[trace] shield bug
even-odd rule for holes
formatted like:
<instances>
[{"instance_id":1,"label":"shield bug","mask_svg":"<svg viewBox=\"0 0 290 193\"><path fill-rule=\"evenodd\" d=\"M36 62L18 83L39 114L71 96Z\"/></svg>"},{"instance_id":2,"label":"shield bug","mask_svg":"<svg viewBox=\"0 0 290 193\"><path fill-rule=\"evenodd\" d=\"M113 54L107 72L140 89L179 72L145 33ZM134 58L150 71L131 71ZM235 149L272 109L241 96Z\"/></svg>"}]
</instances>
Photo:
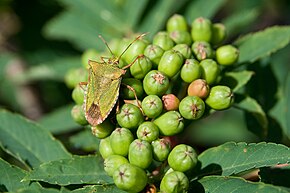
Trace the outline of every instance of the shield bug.
<instances>
[{"instance_id":1,"label":"shield bug","mask_svg":"<svg viewBox=\"0 0 290 193\"><path fill-rule=\"evenodd\" d=\"M106 41L100 36L99 36L105 44L109 50L112 56L105 60L105 58L101 56L101 62L90 60L88 61L89 67L89 73L88 82L81 82L80 85L86 85L84 101L84 105L85 115L86 119L90 125L95 126L103 122L107 118L109 114L112 110L116 103L119 96L119 93L122 77L126 73L126 69L130 67L138 58L138 57L131 63L121 68L118 67L119 61L122 56L134 42L146 35L147 34L141 34L134 39L124 50L118 57L115 57L113 53L109 47Z\"/></svg>"}]
</instances>

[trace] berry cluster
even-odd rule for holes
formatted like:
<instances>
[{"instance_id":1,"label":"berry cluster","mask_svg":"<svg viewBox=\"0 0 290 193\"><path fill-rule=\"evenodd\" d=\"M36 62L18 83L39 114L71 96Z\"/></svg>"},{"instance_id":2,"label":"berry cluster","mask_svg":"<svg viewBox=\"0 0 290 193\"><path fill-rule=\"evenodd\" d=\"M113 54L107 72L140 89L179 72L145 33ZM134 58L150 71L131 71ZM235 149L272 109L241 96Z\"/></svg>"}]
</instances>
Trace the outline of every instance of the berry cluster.
<instances>
[{"instance_id":1,"label":"berry cluster","mask_svg":"<svg viewBox=\"0 0 290 193\"><path fill-rule=\"evenodd\" d=\"M183 16L176 14L167 20L166 30L157 33L151 42L143 38L136 40L121 57L119 61L120 69L134 61L123 77L122 82L125 86L121 86L120 95L121 99L117 111L112 111L111 115L117 124L112 124L112 118L106 119L102 124L91 127L94 135L100 138L99 152L104 159L104 168L108 175L112 176L117 187L125 191L136 192L142 191L147 185L154 189L157 184L161 192L186 192L190 183L185 173L194 168L197 163L197 154L191 146L184 144L173 145L170 139L184 130L187 120L196 120L205 116L208 110L223 110L229 108L233 102L233 93L229 87L218 83L221 78L221 70L237 61L239 54L238 49L231 45L221 45L226 35L223 24L213 23L209 20L201 17L194 20L190 27ZM77 122L83 125L87 124L82 106L84 98L84 90L77 85L73 91L72 96L77 105L72 109L72 115ZM121 55L132 39L125 38L110 43L111 50L117 56ZM93 50L88 50L83 56L87 64L87 58L94 59L100 55Z\"/></svg>"}]
</instances>

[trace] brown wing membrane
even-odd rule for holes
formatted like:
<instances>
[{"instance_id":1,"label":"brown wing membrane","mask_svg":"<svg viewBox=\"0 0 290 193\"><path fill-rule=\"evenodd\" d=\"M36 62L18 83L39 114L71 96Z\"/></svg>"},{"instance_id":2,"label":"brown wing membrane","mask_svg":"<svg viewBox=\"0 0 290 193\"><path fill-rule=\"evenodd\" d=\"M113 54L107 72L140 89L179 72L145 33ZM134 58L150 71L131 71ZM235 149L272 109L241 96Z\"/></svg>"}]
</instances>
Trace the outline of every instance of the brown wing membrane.
<instances>
[{"instance_id":1,"label":"brown wing membrane","mask_svg":"<svg viewBox=\"0 0 290 193\"><path fill-rule=\"evenodd\" d=\"M86 113L86 118L90 125L95 126L102 122L103 122L103 118L104 117L100 116L100 109L98 105L93 103L90 107L89 109Z\"/></svg>"}]
</instances>

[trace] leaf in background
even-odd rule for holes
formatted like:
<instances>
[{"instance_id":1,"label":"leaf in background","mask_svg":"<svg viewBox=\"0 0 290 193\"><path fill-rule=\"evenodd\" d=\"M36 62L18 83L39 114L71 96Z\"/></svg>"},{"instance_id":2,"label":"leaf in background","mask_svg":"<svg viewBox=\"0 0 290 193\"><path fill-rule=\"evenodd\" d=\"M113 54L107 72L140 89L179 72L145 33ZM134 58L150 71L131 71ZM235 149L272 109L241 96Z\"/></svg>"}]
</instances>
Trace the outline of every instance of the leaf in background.
<instances>
[{"instance_id":1,"label":"leaf in background","mask_svg":"<svg viewBox=\"0 0 290 193\"><path fill-rule=\"evenodd\" d=\"M224 75L221 81L221 84L227 85L235 92L236 92L245 85L250 80L254 73L253 71L249 71L245 70L243 71L233 72L235 71L225 73L225 77Z\"/></svg>"},{"instance_id":2,"label":"leaf in background","mask_svg":"<svg viewBox=\"0 0 290 193\"><path fill-rule=\"evenodd\" d=\"M264 111L258 102L254 99L248 96L242 96L240 95L236 97L236 98L234 106L240 109L250 113L255 116L255 117L259 123L262 127L263 131L263 136L266 136L267 134L268 120Z\"/></svg>"},{"instance_id":3,"label":"leaf in background","mask_svg":"<svg viewBox=\"0 0 290 193\"><path fill-rule=\"evenodd\" d=\"M0 110L0 145L4 151L5 151L31 167L36 167L42 163L49 161L66 158L70 158L70 155L61 143L54 138L47 130L43 128L31 121L21 116L4 110Z\"/></svg>"},{"instance_id":4,"label":"leaf in background","mask_svg":"<svg viewBox=\"0 0 290 193\"><path fill-rule=\"evenodd\" d=\"M250 169L276 165L277 164L282 164L290 162L290 151L288 147L281 144L268 143L264 142L258 143L253 143L247 144L243 142L237 143L232 142L228 142L222 145L208 149L199 155L198 158L201 164L201 169L198 174L198 176L202 176L214 174L220 174L224 176L228 176L234 174L246 171Z\"/></svg>"},{"instance_id":5,"label":"leaf in background","mask_svg":"<svg viewBox=\"0 0 290 193\"><path fill-rule=\"evenodd\" d=\"M279 186L284 186L290 188L290 177L289 179L290 173L290 166L288 165L284 165L274 167L266 168L261 168L259 172L259 175L262 182L271 184Z\"/></svg>"},{"instance_id":6,"label":"leaf in background","mask_svg":"<svg viewBox=\"0 0 290 193\"><path fill-rule=\"evenodd\" d=\"M21 181L27 173L26 171L19 168L15 166L11 165L2 159L0 157L0 192L13 192L17 190L17 189L29 187L29 186L32 188L40 187L35 183L33 183L31 184L27 182L23 182ZM3 188L4 186L4 190Z\"/></svg>"},{"instance_id":7,"label":"leaf in background","mask_svg":"<svg viewBox=\"0 0 290 193\"><path fill-rule=\"evenodd\" d=\"M76 148L77 149L81 149L89 152L90 151L94 151L98 149L99 142L100 140L92 134L91 130L90 129L86 129L86 130L80 132L75 135L71 136L69 140L72 147Z\"/></svg>"},{"instance_id":8,"label":"leaf in background","mask_svg":"<svg viewBox=\"0 0 290 193\"><path fill-rule=\"evenodd\" d=\"M208 0L194 0L196 1L191 1L190 5L189 3L186 10L184 14L187 19L191 25L191 22L195 19L199 17L204 17L210 19L216 14L216 12L227 2L224 0L214 0L216 1Z\"/></svg>"},{"instance_id":9,"label":"leaf in background","mask_svg":"<svg viewBox=\"0 0 290 193\"><path fill-rule=\"evenodd\" d=\"M14 192L17 193L60 193L60 191L56 189L51 188L47 188L40 187L36 188L26 188L20 189Z\"/></svg>"},{"instance_id":10,"label":"leaf in background","mask_svg":"<svg viewBox=\"0 0 290 193\"><path fill-rule=\"evenodd\" d=\"M221 23L222 23L225 25L228 36L232 37L236 35L240 35L242 30L243 33L245 30L245 28L248 29L252 23L253 25L254 21L256 21L261 11L256 8L252 8L250 9L243 10L236 12L235 12L231 15L225 18Z\"/></svg>"},{"instance_id":11,"label":"leaf in background","mask_svg":"<svg viewBox=\"0 0 290 193\"><path fill-rule=\"evenodd\" d=\"M83 193L94 192L111 193L125 193L125 191L123 191L115 186L114 184L109 184L105 185L92 185L84 186L83 188L72 190L74 191L63 191L60 193Z\"/></svg>"},{"instance_id":12,"label":"leaf in background","mask_svg":"<svg viewBox=\"0 0 290 193\"><path fill-rule=\"evenodd\" d=\"M285 188L271 185L262 183L260 182L254 182L246 181L245 179L236 177L211 176L207 176L202 178L197 182L193 182L191 189L195 191L193 192L200 193L229 193L227 192L243 193L247 192L248 193L285 193L290 192Z\"/></svg>"},{"instance_id":13,"label":"leaf in background","mask_svg":"<svg viewBox=\"0 0 290 193\"><path fill-rule=\"evenodd\" d=\"M79 126L73 119L71 115L71 110L73 107L73 103L72 105L68 105L60 108L48 114L45 114L39 121L38 119L38 123L48 130L54 134L59 134L72 131L80 128L80 124Z\"/></svg>"},{"instance_id":14,"label":"leaf in background","mask_svg":"<svg viewBox=\"0 0 290 193\"><path fill-rule=\"evenodd\" d=\"M290 26L272 26L274 27L269 27L264 30L246 35L243 37L235 41L235 43L238 47L240 51L239 63L243 63L248 62L252 63L277 51L280 49L284 48L290 41Z\"/></svg>"},{"instance_id":15,"label":"leaf in background","mask_svg":"<svg viewBox=\"0 0 290 193\"><path fill-rule=\"evenodd\" d=\"M44 163L30 172L24 179L26 181L41 181L46 182L51 184L55 184L63 186L71 184L113 184L113 179L107 175L103 169L102 158L98 156L84 156L82 157L78 156L74 156L73 158L67 159L58 160Z\"/></svg>"},{"instance_id":16,"label":"leaf in background","mask_svg":"<svg viewBox=\"0 0 290 193\"><path fill-rule=\"evenodd\" d=\"M168 18L172 15L181 7L186 3L186 0L180 0L177 4L176 0L168 0L164 1L155 1L155 5L151 7L149 11L146 16L142 22L140 27L138 28L139 32L151 32L147 35L150 40L159 30L165 30L165 23Z\"/></svg>"}]
</instances>

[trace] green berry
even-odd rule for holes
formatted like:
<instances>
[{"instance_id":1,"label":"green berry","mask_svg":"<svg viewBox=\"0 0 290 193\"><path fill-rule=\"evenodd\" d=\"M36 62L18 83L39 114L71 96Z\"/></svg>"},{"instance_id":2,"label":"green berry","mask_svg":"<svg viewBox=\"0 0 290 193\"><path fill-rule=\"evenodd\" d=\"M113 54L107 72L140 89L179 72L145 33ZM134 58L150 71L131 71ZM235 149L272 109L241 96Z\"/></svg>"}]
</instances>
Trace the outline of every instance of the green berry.
<instances>
[{"instance_id":1,"label":"green berry","mask_svg":"<svg viewBox=\"0 0 290 193\"><path fill-rule=\"evenodd\" d=\"M149 118L154 118L160 115L163 109L163 107L161 99L156 95L147 95L143 100L141 104L142 108L143 111L145 115Z\"/></svg>"},{"instance_id":2,"label":"green berry","mask_svg":"<svg viewBox=\"0 0 290 193\"><path fill-rule=\"evenodd\" d=\"M145 140L143 141L151 142L159 137L159 130L157 126L152 122L147 121L142 123L141 123L138 128L136 134L137 132L137 135L138 139Z\"/></svg>"},{"instance_id":3,"label":"green berry","mask_svg":"<svg viewBox=\"0 0 290 193\"><path fill-rule=\"evenodd\" d=\"M180 113L185 119L194 120L201 118L203 114L205 109L205 105L203 100L196 96L188 96L184 98L183 98L180 103L179 107L179 111Z\"/></svg>"},{"instance_id":4,"label":"green berry","mask_svg":"<svg viewBox=\"0 0 290 193\"><path fill-rule=\"evenodd\" d=\"M110 138L110 143L112 150L114 153L115 154L123 156L127 156L129 151L129 147L131 143L134 139L133 135L129 129L123 128L117 128L111 133Z\"/></svg>"},{"instance_id":5,"label":"green berry","mask_svg":"<svg viewBox=\"0 0 290 193\"><path fill-rule=\"evenodd\" d=\"M168 157L168 163L171 168L176 171L184 172L188 171L196 166L197 162L197 155L195 151L191 146L183 144L179 144L173 148Z\"/></svg>"},{"instance_id":6,"label":"green berry","mask_svg":"<svg viewBox=\"0 0 290 193\"><path fill-rule=\"evenodd\" d=\"M144 51L144 55L150 59L152 63L154 69L157 69L159 63L162 56L164 52L164 51L160 46L151 44L147 46Z\"/></svg>"},{"instance_id":7,"label":"green berry","mask_svg":"<svg viewBox=\"0 0 290 193\"><path fill-rule=\"evenodd\" d=\"M213 56L213 51L210 44L208 42L202 41L197 41L192 44L192 50L196 58L200 61L208 58L212 58Z\"/></svg>"},{"instance_id":8,"label":"green berry","mask_svg":"<svg viewBox=\"0 0 290 193\"><path fill-rule=\"evenodd\" d=\"M170 38L177 44L182 44L191 45L192 43L191 34L187 31L173 31L169 33Z\"/></svg>"},{"instance_id":9,"label":"green berry","mask_svg":"<svg viewBox=\"0 0 290 193\"><path fill-rule=\"evenodd\" d=\"M217 47L216 54L216 59L219 64L227 66L230 65L234 64L238 59L239 55L239 50L235 47L231 45L225 45L218 48Z\"/></svg>"},{"instance_id":10,"label":"green berry","mask_svg":"<svg viewBox=\"0 0 290 193\"><path fill-rule=\"evenodd\" d=\"M171 148L170 142L167 140L162 138L160 139L155 140L151 143L153 154L153 159L161 162L166 160L170 152Z\"/></svg>"},{"instance_id":11,"label":"green berry","mask_svg":"<svg viewBox=\"0 0 290 193\"><path fill-rule=\"evenodd\" d=\"M117 121L120 126L123 127L130 129L137 129L137 128L144 120L143 114L142 113L140 109L136 106L132 104L124 104L119 111L116 116Z\"/></svg>"},{"instance_id":12,"label":"green berry","mask_svg":"<svg viewBox=\"0 0 290 193\"><path fill-rule=\"evenodd\" d=\"M151 70L152 66L152 64L149 58L142 54L142 55L137 56L138 58L136 62L130 67L130 71L132 76L137 79L143 79L147 73Z\"/></svg>"},{"instance_id":13,"label":"green berry","mask_svg":"<svg viewBox=\"0 0 290 193\"><path fill-rule=\"evenodd\" d=\"M145 187L148 181L148 178L145 171L142 169L138 167L128 163L129 164L124 164L119 167L113 174L113 179L115 184L119 189L130 192L138 192L142 191Z\"/></svg>"},{"instance_id":14,"label":"green berry","mask_svg":"<svg viewBox=\"0 0 290 193\"><path fill-rule=\"evenodd\" d=\"M167 90L169 86L169 80L167 76L163 73L159 71L155 70L151 70L151 71L147 73L143 80L143 86L144 90L147 95L155 95L162 96Z\"/></svg>"},{"instance_id":15,"label":"green berry","mask_svg":"<svg viewBox=\"0 0 290 193\"><path fill-rule=\"evenodd\" d=\"M218 65L214 60L210 59L205 59L200 62L200 66L202 67L202 74L201 78L205 80L210 85L215 84L220 73L220 69Z\"/></svg>"},{"instance_id":16,"label":"green berry","mask_svg":"<svg viewBox=\"0 0 290 193\"><path fill-rule=\"evenodd\" d=\"M120 166L124 164L129 163L129 162L125 157L118 155L109 155L104 161L104 169L106 173L110 176L113 176L113 174Z\"/></svg>"},{"instance_id":17,"label":"green berry","mask_svg":"<svg viewBox=\"0 0 290 193\"><path fill-rule=\"evenodd\" d=\"M135 41L128 49L124 54L123 57L126 63L130 64L136 57L137 56L143 54L145 49L149 44L150 43L146 40L142 39L139 39Z\"/></svg>"},{"instance_id":18,"label":"green berry","mask_svg":"<svg viewBox=\"0 0 290 193\"><path fill-rule=\"evenodd\" d=\"M202 73L202 68L197 60L193 59L186 59L184 65L182 66L180 75L183 81L187 83L190 83L195 80L201 77Z\"/></svg>"},{"instance_id":19,"label":"green berry","mask_svg":"<svg viewBox=\"0 0 290 193\"><path fill-rule=\"evenodd\" d=\"M202 99L206 98L208 95L210 89L209 86L205 80L201 79L197 79L190 83L190 85L188 87L187 94L188 92L188 96L197 96Z\"/></svg>"},{"instance_id":20,"label":"green berry","mask_svg":"<svg viewBox=\"0 0 290 193\"><path fill-rule=\"evenodd\" d=\"M189 185L189 181L186 175L182 172L177 171L173 171L166 174L161 181L160 185L160 189L161 193L187 193L188 191Z\"/></svg>"},{"instance_id":21,"label":"green berry","mask_svg":"<svg viewBox=\"0 0 290 193\"><path fill-rule=\"evenodd\" d=\"M105 159L109 156L114 154L114 153L111 147L110 140L110 136L109 136L105 138L100 140L99 149L100 155L101 155L103 159Z\"/></svg>"},{"instance_id":22,"label":"green berry","mask_svg":"<svg viewBox=\"0 0 290 193\"><path fill-rule=\"evenodd\" d=\"M153 38L153 42L151 42L155 45L156 45L160 46L164 51L171 49L174 45L175 44L173 40L170 37L167 32L161 31L162 32L158 32Z\"/></svg>"},{"instance_id":23,"label":"green berry","mask_svg":"<svg viewBox=\"0 0 290 193\"><path fill-rule=\"evenodd\" d=\"M133 78L124 78L122 81L122 82L124 85L125 86L121 86L121 90L120 95L123 99L135 99L134 91L135 91L137 98L141 98L142 97L144 92L142 82L140 80ZM128 86L132 88L133 90L131 90Z\"/></svg>"},{"instance_id":24,"label":"green berry","mask_svg":"<svg viewBox=\"0 0 290 193\"><path fill-rule=\"evenodd\" d=\"M152 150L152 148L149 142L140 139L136 139L130 144L129 149L128 158L130 163L143 169L144 169L148 168L151 163L153 159Z\"/></svg>"},{"instance_id":25,"label":"green berry","mask_svg":"<svg viewBox=\"0 0 290 193\"><path fill-rule=\"evenodd\" d=\"M188 59L192 57L192 52L190 47L186 44L178 44L176 45L175 45L172 49L180 52L182 55L184 59Z\"/></svg>"},{"instance_id":26,"label":"green berry","mask_svg":"<svg viewBox=\"0 0 290 193\"><path fill-rule=\"evenodd\" d=\"M179 31L186 31L188 30L188 26L186 20L184 16L178 14L174 14L174 15L170 17L167 21L166 26L167 31L170 32L178 30Z\"/></svg>"},{"instance_id":27,"label":"green berry","mask_svg":"<svg viewBox=\"0 0 290 193\"><path fill-rule=\"evenodd\" d=\"M93 135L101 139L105 138L111 134L111 133L114 129L115 128L111 121L108 119L105 120L105 121L100 124L96 126L92 126L91 128L92 132Z\"/></svg>"},{"instance_id":28,"label":"green berry","mask_svg":"<svg viewBox=\"0 0 290 193\"><path fill-rule=\"evenodd\" d=\"M78 83L74 89L73 88L72 95L72 99L73 99L75 103L80 105L83 104L84 100L85 90L86 88L84 86L80 86Z\"/></svg>"},{"instance_id":29,"label":"green berry","mask_svg":"<svg viewBox=\"0 0 290 193\"><path fill-rule=\"evenodd\" d=\"M215 86L210 89L209 96L206 98L205 103L213 109L217 110L221 110L228 109L233 103L234 99L234 95L230 88L226 86L218 85L219 86Z\"/></svg>"},{"instance_id":30,"label":"green berry","mask_svg":"<svg viewBox=\"0 0 290 193\"><path fill-rule=\"evenodd\" d=\"M177 134L183 131L184 127L183 119L181 115L176 111L168 111L160 116L154 120L154 123L158 126L160 134L166 136L172 136Z\"/></svg>"},{"instance_id":31,"label":"green berry","mask_svg":"<svg viewBox=\"0 0 290 193\"><path fill-rule=\"evenodd\" d=\"M99 55L100 57L100 55L98 51L94 49L88 49L84 51L81 57L81 61L84 68L88 69L89 67L88 61L90 60L99 61L100 59Z\"/></svg>"},{"instance_id":32,"label":"green berry","mask_svg":"<svg viewBox=\"0 0 290 193\"><path fill-rule=\"evenodd\" d=\"M159 63L158 67L158 71L162 72L170 78L171 78L178 73L182 65L184 60L182 54L178 51L171 49L172 50L165 51Z\"/></svg>"},{"instance_id":33,"label":"green berry","mask_svg":"<svg viewBox=\"0 0 290 193\"><path fill-rule=\"evenodd\" d=\"M203 41L210 42L212 35L212 24L210 20L202 17L198 17L200 18L195 19L192 23L191 33L193 41Z\"/></svg>"},{"instance_id":34,"label":"green berry","mask_svg":"<svg viewBox=\"0 0 290 193\"><path fill-rule=\"evenodd\" d=\"M81 82L86 82L88 79L88 71L86 69L82 68L73 68L75 69L70 69L65 75L64 80L68 88L74 88Z\"/></svg>"},{"instance_id":35,"label":"green berry","mask_svg":"<svg viewBox=\"0 0 290 193\"><path fill-rule=\"evenodd\" d=\"M79 124L82 125L87 125L88 123L85 117L85 113L82 105L74 105L71 111L71 115L74 121Z\"/></svg>"},{"instance_id":36,"label":"green berry","mask_svg":"<svg viewBox=\"0 0 290 193\"><path fill-rule=\"evenodd\" d=\"M163 95L162 98L163 106L166 111L171 111L178 110L179 105L180 101L174 94L165 94L167 95Z\"/></svg>"},{"instance_id":37,"label":"green berry","mask_svg":"<svg viewBox=\"0 0 290 193\"><path fill-rule=\"evenodd\" d=\"M212 34L211 43L214 45L218 45L222 43L226 36L226 31L225 26L221 23L214 23L212 26Z\"/></svg>"}]
</instances>

